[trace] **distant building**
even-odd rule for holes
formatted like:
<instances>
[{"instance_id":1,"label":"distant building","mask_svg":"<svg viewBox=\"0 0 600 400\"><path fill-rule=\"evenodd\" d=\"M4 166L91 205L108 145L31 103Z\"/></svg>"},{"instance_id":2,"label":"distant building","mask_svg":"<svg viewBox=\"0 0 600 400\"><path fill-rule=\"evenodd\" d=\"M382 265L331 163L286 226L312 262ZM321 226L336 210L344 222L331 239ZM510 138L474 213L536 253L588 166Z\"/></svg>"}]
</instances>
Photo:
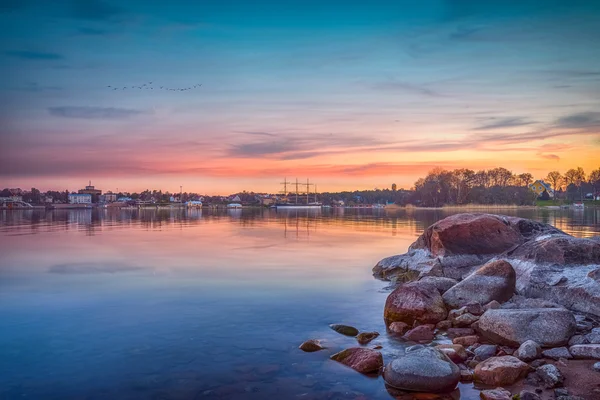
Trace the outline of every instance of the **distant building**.
<instances>
[{"instance_id":1,"label":"distant building","mask_svg":"<svg viewBox=\"0 0 600 400\"><path fill-rule=\"evenodd\" d=\"M268 206L273 205L276 201L276 199L272 197L269 197L257 196L257 200L259 201L260 205L264 206Z\"/></svg>"},{"instance_id":2,"label":"distant building","mask_svg":"<svg viewBox=\"0 0 600 400\"><path fill-rule=\"evenodd\" d=\"M554 198L554 191L550 185L541 180L536 180L535 182L529 185L530 190L532 190L539 197L544 191L548 191L547 192L550 197L550 198Z\"/></svg>"},{"instance_id":3,"label":"distant building","mask_svg":"<svg viewBox=\"0 0 600 400\"><path fill-rule=\"evenodd\" d=\"M88 186L85 187L85 189L81 189L77 192L80 194L89 194L93 196L95 195L99 195L98 196L102 194L102 190L96 189L95 188L95 187L91 185L91 181L90 181Z\"/></svg>"},{"instance_id":4,"label":"distant building","mask_svg":"<svg viewBox=\"0 0 600 400\"><path fill-rule=\"evenodd\" d=\"M74 204L91 204L92 202L92 196L91 194L87 194L77 193L78 194L73 193L68 195L69 203Z\"/></svg>"},{"instance_id":5,"label":"distant building","mask_svg":"<svg viewBox=\"0 0 600 400\"><path fill-rule=\"evenodd\" d=\"M128 202L134 200L130 197L119 197L117 200L117 202Z\"/></svg>"},{"instance_id":6,"label":"distant building","mask_svg":"<svg viewBox=\"0 0 600 400\"><path fill-rule=\"evenodd\" d=\"M117 200L117 194L115 194L111 192L108 192L102 195L99 195L99 201L105 203L109 203L116 202Z\"/></svg>"},{"instance_id":7,"label":"distant building","mask_svg":"<svg viewBox=\"0 0 600 400\"><path fill-rule=\"evenodd\" d=\"M233 202L238 202L238 204L241 200L239 196L237 195L230 199Z\"/></svg>"}]
</instances>

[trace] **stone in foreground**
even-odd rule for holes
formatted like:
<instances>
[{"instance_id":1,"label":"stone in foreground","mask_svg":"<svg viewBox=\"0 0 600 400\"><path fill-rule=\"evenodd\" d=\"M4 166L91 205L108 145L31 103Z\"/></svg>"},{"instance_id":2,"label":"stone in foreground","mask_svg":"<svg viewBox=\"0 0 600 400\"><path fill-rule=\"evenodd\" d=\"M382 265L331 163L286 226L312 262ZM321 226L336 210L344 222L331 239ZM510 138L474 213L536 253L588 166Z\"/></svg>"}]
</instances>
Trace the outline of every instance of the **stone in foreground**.
<instances>
[{"instance_id":1,"label":"stone in foreground","mask_svg":"<svg viewBox=\"0 0 600 400\"><path fill-rule=\"evenodd\" d=\"M422 284L415 282L400 286L389 295L386 301L384 311L384 319L387 324L398 321L406 323L412 326L416 322L420 324L435 324L445 319L447 315L447 311L439 291L430 285Z\"/></svg>"},{"instance_id":2,"label":"stone in foreground","mask_svg":"<svg viewBox=\"0 0 600 400\"><path fill-rule=\"evenodd\" d=\"M576 345L569 347L569 351L573 356L574 358L579 359L600 359L600 344L586 344L584 345Z\"/></svg>"},{"instance_id":3,"label":"stone in foreground","mask_svg":"<svg viewBox=\"0 0 600 400\"><path fill-rule=\"evenodd\" d=\"M436 348L448 356L453 362L458 364L463 362L467 360L468 355L465 349L462 345L454 344L444 344L440 345L437 345Z\"/></svg>"},{"instance_id":4,"label":"stone in foreground","mask_svg":"<svg viewBox=\"0 0 600 400\"><path fill-rule=\"evenodd\" d=\"M348 336L354 337L358 335L359 331L355 328L351 326L340 324L332 324L331 323L330 328L339 333L343 335Z\"/></svg>"},{"instance_id":5,"label":"stone in foreground","mask_svg":"<svg viewBox=\"0 0 600 400\"><path fill-rule=\"evenodd\" d=\"M383 376L386 383L394 388L412 391L436 393L443 392L449 392L453 390L460 380L461 375L458 366L451 361L445 354L434 348L429 347L425 347L409 351L402 357L394 360L388 364L384 371Z\"/></svg>"},{"instance_id":6,"label":"stone in foreground","mask_svg":"<svg viewBox=\"0 0 600 400\"><path fill-rule=\"evenodd\" d=\"M478 328L481 335L485 338L496 343L515 347L519 346L528 340L533 340L542 347L554 347L567 344L570 337L575 333L576 325L575 320L571 312L565 309L553 308L542 308L538 309L498 309L486 311L478 321Z\"/></svg>"},{"instance_id":7,"label":"stone in foreground","mask_svg":"<svg viewBox=\"0 0 600 400\"><path fill-rule=\"evenodd\" d=\"M544 387L549 388L553 388L558 386L562 386L564 381L564 377L560 371L557 367L551 364L547 364L542 366L537 369L536 373L543 383Z\"/></svg>"},{"instance_id":8,"label":"stone in foreground","mask_svg":"<svg viewBox=\"0 0 600 400\"><path fill-rule=\"evenodd\" d=\"M380 352L366 348L349 348L333 355L330 358L347 366L363 374L378 373L383 365L383 358Z\"/></svg>"},{"instance_id":9,"label":"stone in foreground","mask_svg":"<svg viewBox=\"0 0 600 400\"><path fill-rule=\"evenodd\" d=\"M523 343L520 346L517 350L513 355L523 361L528 362L532 361L536 359L540 358L541 354L542 354L542 350L538 343L532 340L528 340Z\"/></svg>"},{"instance_id":10,"label":"stone in foreground","mask_svg":"<svg viewBox=\"0 0 600 400\"><path fill-rule=\"evenodd\" d=\"M306 341L299 346L299 350L300 349L306 352L313 352L321 350L325 348L321 345L319 340L313 339L311 339Z\"/></svg>"},{"instance_id":11,"label":"stone in foreground","mask_svg":"<svg viewBox=\"0 0 600 400\"><path fill-rule=\"evenodd\" d=\"M572 359L573 357L569 351L566 347L559 347L557 348L549 349L542 352L543 357L550 358L555 360L564 359Z\"/></svg>"},{"instance_id":12,"label":"stone in foreground","mask_svg":"<svg viewBox=\"0 0 600 400\"><path fill-rule=\"evenodd\" d=\"M494 386L507 386L526 376L530 369L529 365L512 356L503 356L499 357L493 357L480 363L475 367L474 374L475 381Z\"/></svg>"},{"instance_id":13,"label":"stone in foreground","mask_svg":"<svg viewBox=\"0 0 600 400\"><path fill-rule=\"evenodd\" d=\"M362 332L357 335L357 340L359 344L363 345L367 344L379 336L379 332Z\"/></svg>"},{"instance_id":14,"label":"stone in foreground","mask_svg":"<svg viewBox=\"0 0 600 400\"><path fill-rule=\"evenodd\" d=\"M486 304L494 300L501 302L509 300L513 295L515 291L516 279L516 273L510 263L502 260L497 260L488 262L488 263L445 292L443 296L443 301L451 308L458 308L466 305L472 303Z\"/></svg>"},{"instance_id":15,"label":"stone in foreground","mask_svg":"<svg viewBox=\"0 0 600 400\"><path fill-rule=\"evenodd\" d=\"M417 341L415 342L424 341L429 341L433 340L434 336L434 326L430 324L420 325L406 332L403 338L410 341Z\"/></svg>"},{"instance_id":16,"label":"stone in foreground","mask_svg":"<svg viewBox=\"0 0 600 400\"><path fill-rule=\"evenodd\" d=\"M511 396L512 396L511 392L505 389L501 388L497 388L495 389L487 390L483 390L480 394L480 398L483 400L511 400Z\"/></svg>"}]
</instances>

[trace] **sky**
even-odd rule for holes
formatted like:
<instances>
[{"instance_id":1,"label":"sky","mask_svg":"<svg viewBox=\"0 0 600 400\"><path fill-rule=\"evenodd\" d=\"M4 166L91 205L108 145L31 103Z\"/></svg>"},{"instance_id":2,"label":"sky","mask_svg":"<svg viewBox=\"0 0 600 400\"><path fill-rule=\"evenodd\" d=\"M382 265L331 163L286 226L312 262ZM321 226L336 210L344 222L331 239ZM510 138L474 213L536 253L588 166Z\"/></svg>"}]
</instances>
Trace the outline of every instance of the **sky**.
<instances>
[{"instance_id":1,"label":"sky","mask_svg":"<svg viewBox=\"0 0 600 400\"><path fill-rule=\"evenodd\" d=\"M91 182L101 190L138 191L149 189L224 194L245 190L277 193L284 178L315 182L319 191L406 187L435 167L483 169L503 166L517 173L528 172L541 179L550 171L582 166L587 172L600 166L600 0L535 0L312 1L223 0L219 1L147 0L2 0L0 10L0 187L76 190Z\"/></svg>"}]
</instances>

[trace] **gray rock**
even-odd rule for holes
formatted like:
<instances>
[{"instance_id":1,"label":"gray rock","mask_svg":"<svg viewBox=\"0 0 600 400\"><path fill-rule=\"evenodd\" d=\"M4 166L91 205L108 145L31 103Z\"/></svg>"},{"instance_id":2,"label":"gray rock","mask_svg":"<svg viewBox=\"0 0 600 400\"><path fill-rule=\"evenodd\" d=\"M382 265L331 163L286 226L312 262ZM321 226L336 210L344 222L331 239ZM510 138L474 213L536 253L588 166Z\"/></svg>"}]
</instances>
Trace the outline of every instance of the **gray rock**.
<instances>
[{"instance_id":1,"label":"gray rock","mask_svg":"<svg viewBox=\"0 0 600 400\"><path fill-rule=\"evenodd\" d=\"M484 390L483 389L480 393L480 398L483 400L511 400L511 392L503 388L497 387L499 388Z\"/></svg>"},{"instance_id":2,"label":"gray rock","mask_svg":"<svg viewBox=\"0 0 600 400\"><path fill-rule=\"evenodd\" d=\"M413 391L424 392L447 392L453 390L459 382L461 376L459 367L450 360L445 354L434 348L428 347L424 347L407 352L404 356L391 361L384 370L383 376L386 383L394 388Z\"/></svg>"},{"instance_id":3,"label":"gray rock","mask_svg":"<svg viewBox=\"0 0 600 400\"><path fill-rule=\"evenodd\" d=\"M600 372L600 362L597 362L593 364L592 369L598 372Z\"/></svg>"},{"instance_id":4,"label":"gray rock","mask_svg":"<svg viewBox=\"0 0 600 400\"><path fill-rule=\"evenodd\" d=\"M426 276L418 280L419 283L424 284L430 285L436 289L442 294L459 282L457 280L445 277L431 276Z\"/></svg>"},{"instance_id":5,"label":"gray rock","mask_svg":"<svg viewBox=\"0 0 600 400\"><path fill-rule=\"evenodd\" d=\"M575 335L570 338L568 343L570 347L571 346L581 344L587 344L589 343L585 336L581 335Z\"/></svg>"},{"instance_id":6,"label":"gray rock","mask_svg":"<svg viewBox=\"0 0 600 400\"><path fill-rule=\"evenodd\" d=\"M560 371L557 367L551 364L547 364L537 369L536 373L539 377L546 388L553 388L562 385L564 381L564 377Z\"/></svg>"},{"instance_id":7,"label":"gray rock","mask_svg":"<svg viewBox=\"0 0 600 400\"><path fill-rule=\"evenodd\" d=\"M541 397L537 394L533 392L525 390L524 390L520 392L519 397L520 400L541 400Z\"/></svg>"},{"instance_id":8,"label":"gray rock","mask_svg":"<svg viewBox=\"0 0 600 400\"><path fill-rule=\"evenodd\" d=\"M573 357L577 359L600 359L600 344L587 344L583 345L575 345L570 347L569 350Z\"/></svg>"},{"instance_id":9,"label":"gray rock","mask_svg":"<svg viewBox=\"0 0 600 400\"><path fill-rule=\"evenodd\" d=\"M542 351L541 347L535 341L531 340L527 340L518 347L517 351L513 355L523 361L528 362L532 361L541 357Z\"/></svg>"},{"instance_id":10,"label":"gray rock","mask_svg":"<svg viewBox=\"0 0 600 400\"><path fill-rule=\"evenodd\" d=\"M453 319L452 322L453 326L458 327L468 327L475 322L479 320L479 317L471 314L469 313L465 313Z\"/></svg>"},{"instance_id":11,"label":"gray rock","mask_svg":"<svg viewBox=\"0 0 600 400\"><path fill-rule=\"evenodd\" d=\"M373 275L378 278L398 282L414 281L421 277L430 276L443 276L442 267L441 263L436 257L432 257L428 251L420 249L410 250L405 254L388 257L383 259L377 263L373 269Z\"/></svg>"},{"instance_id":12,"label":"gray rock","mask_svg":"<svg viewBox=\"0 0 600 400\"><path fill-rule=\"evenodd\" d=\"M501 301L506 301L512 297L515 291L516 277L515 271L509 263L501 260L489 262L457 284L446 291L443 296L444 302L451 308L457 308L472 303L486 304L493 300Z\"/></svg>"},{"instance_id":13,"label":"gray rock","mask_svg":"<svg viewBox=\"0 0 600 400\"><path fill-rule=\"evenodd\" d=\"M546 360L542 359L536 359L530 363L530 366L534 368L538 368L543 365L547 364Z\"/></svg>"},{"instance_id":14,"label":"gray rock","mask_svg":"<svg viewBox=\"0 0 600 400\"><path fill-rule=\"evenodd\" d=\"M563 309L544 308L542 309L498 309L486 311L480 318L478 322L478 330L482 336L495 343L516 347L531 339L543 347L552 347L566 344L575 331L575 319L570 311Z\"/></svg>"},{"instance_id":15,"label":"gray rock","mask_svg":"<svg viewBox=\"0 0 600 400\"><path fill-rule=\"evenodd\" d=\"M566 396L568 396L568 390L565 388L556 388L555 390L554 388L554 393L555 397Z\"/></svg>"},{"instance_id":16,"label":"gray rock","mask_svg":"<svg viewBox=\"0 0 600 400\"><path fill-rule=\"evenodd\" d=\"M565 359L572 359L573 357L569 351L570 350L565 347L557 347L559 348L554 348L546 350L543 351L542 354L544 357L549 358L556 360L558 360L562 358Z\"/></svg>"},{"instance_id":17,"label":"gray rock","mask_svg":"<svg viewBox=\"0 0 600 400\"><path fill-rule=\"evenodd\" d=\"M486 311L490 309L497 309L501 308L501 304L497 301L496 300L492 300L492 301L485 305L484 307L484 311Z\"/></svg>"},{"instance_id":18,"label":"gray rock","mask_svg":"<svg viewBox=\"0 0 600 400\"><path fill-rule=\"evenodd\" d=\"M483 344L475 349L474 351L475 357L476 360L480 361L484 361L490 358L495 356L497 351L497 346L495 345Z\"/></svg>"},{"instance_id":19,"label":"gray rock","mask_svg":"<svg viewBox=\"0 0 600 400\"><path fill-rule=\"evenodd\" d=\"M585 336L587 340L590 344L600 344L600 328L594 328L590 333Z\"/></svg>"},{"instance_id":20,"label":"gray rock","mask_svg":"<svg viewBox=\"0 0 600 400\"><path fill-rule=\"evenodd\" d=\"M355 337L354 336L358 336L359 330L351 326L340 324L332 324L331 323L330 328L339 333L343 335Z\"/></svg>"}]
</instances>

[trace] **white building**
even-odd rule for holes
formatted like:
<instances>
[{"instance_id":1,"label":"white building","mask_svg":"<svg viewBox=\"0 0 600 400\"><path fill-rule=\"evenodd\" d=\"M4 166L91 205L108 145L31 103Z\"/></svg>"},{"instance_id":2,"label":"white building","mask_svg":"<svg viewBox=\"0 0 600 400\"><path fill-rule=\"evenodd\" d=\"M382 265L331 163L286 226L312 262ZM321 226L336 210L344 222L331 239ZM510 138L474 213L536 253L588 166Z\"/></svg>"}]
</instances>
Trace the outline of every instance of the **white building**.
<instances>
[{"instance_id":1,"label":"white building","mask_svg":"<svg viewBox=\"0 0 600 400\"><path fill-rule=\"evenodd\" d=\"M91 204L92 202L92 194L87 194L73 193L68 195L69 203L74 204Z\"/></svg>"}]
</instances>

